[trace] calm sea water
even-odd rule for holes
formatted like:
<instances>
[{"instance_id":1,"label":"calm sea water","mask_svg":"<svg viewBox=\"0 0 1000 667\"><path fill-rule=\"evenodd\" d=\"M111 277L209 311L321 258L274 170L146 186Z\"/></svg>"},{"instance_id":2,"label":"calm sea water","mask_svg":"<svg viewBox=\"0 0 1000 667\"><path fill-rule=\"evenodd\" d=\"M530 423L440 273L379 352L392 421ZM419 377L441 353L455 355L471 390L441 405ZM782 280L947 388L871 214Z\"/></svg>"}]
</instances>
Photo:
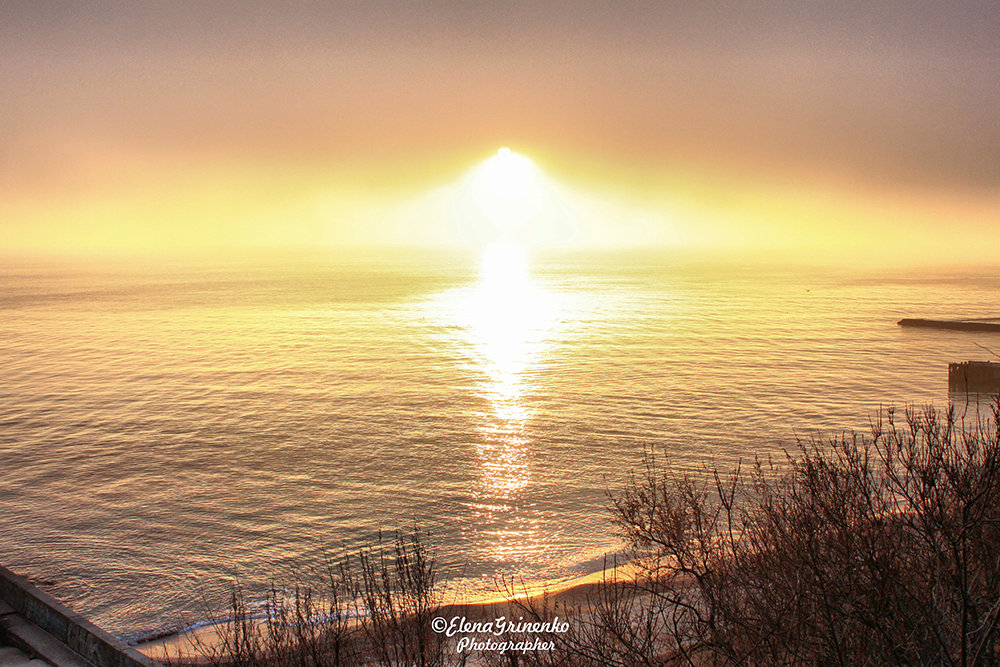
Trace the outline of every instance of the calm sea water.
<instances>
[{"instance_id":1,"label":"calm sea water","mask_svg":"<svg viewBox=\"0 0 1000 667\"><path fill-rule=\"evenodd\" d=\"M666 449L677 466L698 470L707 463L778 453L800 437L829 436L867 425L868 416L887 403L948 405L947 362L989 356L976 343L1000 350L1000 335L898 328L899 317L983 317L1000 315L998 271L857 271L685 262L664 255L535 258L528 280L512 275L484 281L474 256L404 256L129 266L7 263L0 271L0 563L31 576L99 624L127 637L191 621L222 602L232 576L253 584L373 541L379 531L420 526L429 536L444 579L471 589L487 589L497 576L519 574L529 581L556 579L599 567L601 554L616 548L606 500L648 446Z\"/></svg>"}]
</instances>

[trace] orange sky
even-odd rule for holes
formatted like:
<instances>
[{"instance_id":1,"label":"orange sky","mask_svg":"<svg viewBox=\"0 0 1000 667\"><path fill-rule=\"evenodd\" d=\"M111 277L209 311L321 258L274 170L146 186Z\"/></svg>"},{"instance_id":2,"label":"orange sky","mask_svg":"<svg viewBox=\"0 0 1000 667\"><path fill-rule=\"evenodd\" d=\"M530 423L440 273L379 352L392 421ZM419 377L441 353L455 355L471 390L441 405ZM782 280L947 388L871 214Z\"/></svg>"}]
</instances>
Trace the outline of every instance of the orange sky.
<instances>
[{"instance_id":1,"label":"orange sky","mask_svg":"<svg viewBox=\"0 0 1000 667\"><path fill-rule=\"evenodd\" d=\"M596 209L625 222L589 230L599 242L729 244L776 248L833 245L852 251L905 234L903 243L933 255L946 239L960 256L961 245L995 241L1000 217L1000 11L995 2L757 3L583 2L493 2L133 3L6 2L0 9L0 249L100 248L182 245L407 243L440 213L443 189L503 144L521 150Z\"/></svg>"}]
</instances>

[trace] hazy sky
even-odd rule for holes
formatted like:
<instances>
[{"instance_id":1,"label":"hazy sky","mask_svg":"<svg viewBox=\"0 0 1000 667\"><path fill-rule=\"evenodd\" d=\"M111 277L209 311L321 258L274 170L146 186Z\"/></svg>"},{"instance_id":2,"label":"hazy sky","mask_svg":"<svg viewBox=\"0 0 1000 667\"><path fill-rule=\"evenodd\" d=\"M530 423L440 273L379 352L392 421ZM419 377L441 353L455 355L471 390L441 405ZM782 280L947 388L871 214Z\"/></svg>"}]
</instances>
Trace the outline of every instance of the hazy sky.
<instances>
[{"instance_id":1,"label":"hazy sky","mask_svg":"<svg viewBox=\"0 0 1000 667\"><path fill-rule=\"evenodd\" d=\"M981 232L1000 209L1000 3L992 1L772 2L313 2L6 2L0 4L0 181L2 247L44 244L44 234L57 235L79 206L88 207L80 225L104 225L91 241L126 231L101 221L123 207L136 218L172 191L195 217L244 196L248 211L265 199L294 203L298 192L326 187L360 207L383 188L426 188L450 179L503 144L533 156L561 177L621 182L662 203L681 172L720 174L744 191L762 178L780 191L782 180L891 192L891 200L929 196ZM242 224L235 216L217 223L230 231ZM155 221L140 224L171 226L162 208ZM17 229L40 219L34 237Z\"/></svg>"}]
</instances>

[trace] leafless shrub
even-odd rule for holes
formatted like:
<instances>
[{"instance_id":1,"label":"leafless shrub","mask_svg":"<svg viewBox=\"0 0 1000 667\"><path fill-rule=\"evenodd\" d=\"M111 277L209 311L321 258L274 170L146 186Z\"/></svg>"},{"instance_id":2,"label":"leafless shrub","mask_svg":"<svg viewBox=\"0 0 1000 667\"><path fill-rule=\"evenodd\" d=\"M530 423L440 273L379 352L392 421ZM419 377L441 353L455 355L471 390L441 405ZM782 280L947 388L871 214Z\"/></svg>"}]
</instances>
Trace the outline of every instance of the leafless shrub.
<instances>
[{"instance_id":1,"label":"leafless shrub","mask_svg":"<svg viewBox=\"0 0 1000 667\"><path fill-rule=\"evenodd\" d=\"M907 410L901 422L891 408L872 422L870 436L846 435L827 443L804 443L780 466L757 460L750 469L696 476L677 473L650 452L620 494L612 496L613 517L639 573L631 579L602 582L576 614L533 599L520 601L522 612L540 618L572 614L571 632L549 636L557 650L521 656L517 665L824 664L877 665L994 665L1000 662L1000 510L1000 404L995 404L991 420L968 424L957 421L954 412Z\"/></svg>"},{"instance_id":2,"label":"leafless shrub","mask_svg":"<svg viewBox=\"0 0 1000 667\"><path fill-rule=\"evenodd\" d=\"M407 536L398 536L391 549L386 549L380 540L376 548L361 550L358 559L360 579L356 581L353 591L363 621L360 626L374 659L373 664L392 666L411 665L425 667L465 662L462 657L449 652L443 637L433 632L431 626L431 618L440 612L441 603L440 594L436 589L433 565L418 530Z\"/></svg>"},{"instance_id":3,"label":"leafless shrub","mask_svg":"<svg viewBox=\"0 0 1000 667\"><path fill-rule=\"evenodd\" d=\"M529 638L550 642L551 649L501 656L485 656L488 667L602 667L662 664L667 657L663 652L663 637L671 631L670 620L678 608L666 603L668 596L653 595L650 591L660 591L659 581L638 579L616 572L617 562L613 560L606 565L601 579L590 587L582 601L570 605L562 604L546 595L531 597L519 595L512 582L507 582L503 588L512 605L527 619L540 623L557 619L566 621L563 632L538 632Z\"/></svg>"},{"instance_id":4,"label":"leafless shrub","mask_svg":"<svg viewBox=\"0 0 1000 667\"><path fill-rule=\"evenodd\" d=\"M834 664L996 664L1000 654L997 624L1000 600L1000 405L995 405L992 420L966 424L957 422L953 411L908 410L901 425L890 408L873 423L870 436L846 435L827 443L801 444L784 469L757 461L750 472L712 473L706 483L675 474L647 454L644 468L613 501L615 521L644 572L649 594L665 603L657 659L743 664L829 663Z\"/></svg>"},{"instance_id":5,"label":"leafless shrub","mask_svg":"<svg viewBox=\"0 0 1000 667\"><path fill-rule=\"evenodd\" d=\"M431 631L430 618L442 605L435 587L434 565L418 529L408 534L397 534L391 543L386 543L380 533L377 543L326 568L321 581L303 585L304 576L288 590L273 584L259 608L247 600L245 589L237 583L233 586L228 615L216 623L217 642L194 637L195 648L205 662L222 667L332 667L362 665L434 667L465 663L465 656L448 651L442 638Z\"/></svg>"}]
</instances>

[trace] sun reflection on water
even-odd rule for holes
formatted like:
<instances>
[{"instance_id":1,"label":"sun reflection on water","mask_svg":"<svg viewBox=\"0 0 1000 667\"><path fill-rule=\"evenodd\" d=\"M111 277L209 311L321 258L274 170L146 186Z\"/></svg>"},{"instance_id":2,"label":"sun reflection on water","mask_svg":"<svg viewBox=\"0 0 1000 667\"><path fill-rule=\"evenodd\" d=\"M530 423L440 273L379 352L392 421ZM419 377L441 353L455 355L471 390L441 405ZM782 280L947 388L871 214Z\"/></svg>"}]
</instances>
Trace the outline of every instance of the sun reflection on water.
<instances>
[{"instance_id":1,"label":"sun reflection on water","mask_svg":"<svg viewBox=\"0 0 1000 667\"><path fill-rule=\"evenodd\" d=\"M520 503L521 491L531 483L535 453L529 425L533 415L531 400L539 367L552 343L559 307L556 295L531 278L526 254L518 244L502 243L488 247L482 255L478 282L454 304L454 315L482 380L477 388L487 407L477 418L481 439L474 444L478 461L478 479L473 491L471 530L477 531L477 541L488 559L511 562L544 549L544 540L528 509Z\"/></svg>"}]
</instances>

